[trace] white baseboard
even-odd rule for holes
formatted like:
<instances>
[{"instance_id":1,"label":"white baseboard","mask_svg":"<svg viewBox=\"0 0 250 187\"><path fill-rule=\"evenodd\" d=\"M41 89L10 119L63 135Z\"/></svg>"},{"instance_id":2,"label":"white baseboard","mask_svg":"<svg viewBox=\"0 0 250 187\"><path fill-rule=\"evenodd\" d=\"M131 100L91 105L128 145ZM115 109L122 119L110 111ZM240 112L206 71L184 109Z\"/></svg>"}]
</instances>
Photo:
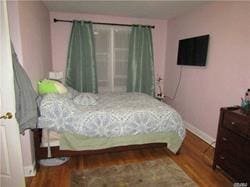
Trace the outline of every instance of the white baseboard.
<instances>
[{"instance_id":1,"label":"white baseboard","mask_svg":"<svg viewBox=\"0 0 250 187\"><path fill-rule=\"evenodd\" d=\"M34 161L33 164L28 166L24 166L24 173L25 177L29 177L37 175L36 174L36 164Z\"/></svg>"},{"instance_id":2,"label":"white baseboard","mask_svg":"<svg viewBox=\"0 0 250 187\"><path fill-rule=\"evenodd\" d=\"M198 128L191 124L185 121L184 120L184 124L187 129L197 136L203 140L207 143L211 145L211 143L214 148L215 146L216 145L212 142L214 142L217 140L213 138L204 132L198 129Z\"/></svg>"}]
</instances>

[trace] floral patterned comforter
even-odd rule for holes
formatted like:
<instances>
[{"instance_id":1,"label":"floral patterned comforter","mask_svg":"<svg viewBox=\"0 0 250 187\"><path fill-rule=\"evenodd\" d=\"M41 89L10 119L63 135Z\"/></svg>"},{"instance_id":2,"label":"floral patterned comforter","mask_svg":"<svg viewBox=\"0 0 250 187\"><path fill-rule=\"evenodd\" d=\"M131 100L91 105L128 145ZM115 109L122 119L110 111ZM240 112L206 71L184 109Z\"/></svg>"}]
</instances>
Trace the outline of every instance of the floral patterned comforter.
<instances>
[{"instance_id":1,"label":"floral patterned comforter","mask_svg":"<svg viewBox=\"0 0 250 187\"><path fill-rule=\"evenodd\" d=\"M155 99L145 94L139 93L121 93L117 94L108 94L98 95L97 105L85 106L75 103L72 98L65 95L49 94L44 96L40 104L40 116L38 122L38 128L45 128L60 132L69 132L92 137L113 137L142 134L156 132L176 132L181 139L183 140L185 136L185 130L180 115L172 108L166 104Z\"/></svg>"}]
</instances>

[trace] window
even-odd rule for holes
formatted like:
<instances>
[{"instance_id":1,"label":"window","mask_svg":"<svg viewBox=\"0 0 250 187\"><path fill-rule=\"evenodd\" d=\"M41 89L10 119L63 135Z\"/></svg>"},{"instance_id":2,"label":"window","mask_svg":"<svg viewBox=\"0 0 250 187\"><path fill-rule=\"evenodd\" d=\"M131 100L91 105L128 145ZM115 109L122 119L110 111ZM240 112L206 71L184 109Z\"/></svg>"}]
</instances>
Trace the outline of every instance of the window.
<instances>
[{"instance_id":1,"label":"window","mask_svg":"<svg viewBox=\"0 0 250 187\"><path fill-rule=\"evenodd\" d=\"M97 71L98 85L98 89L100 93L109 92L115 92L126 91L127 79L128 54L130 28L125 27L119 28L121 27L104 26L94 25L94 31L96 50Z\"/></svg>"}]
</instances>

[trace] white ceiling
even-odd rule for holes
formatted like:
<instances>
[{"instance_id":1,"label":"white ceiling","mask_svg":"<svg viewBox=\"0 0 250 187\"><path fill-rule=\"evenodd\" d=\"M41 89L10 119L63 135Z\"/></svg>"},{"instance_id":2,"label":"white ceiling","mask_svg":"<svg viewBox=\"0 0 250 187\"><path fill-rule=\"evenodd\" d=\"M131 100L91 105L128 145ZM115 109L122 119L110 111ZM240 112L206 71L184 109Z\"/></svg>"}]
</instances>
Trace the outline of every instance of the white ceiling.
<instances>
[{"instance_id":1,"label":"white ceiling","mask_svg":"<svg viewBox=\"0 0 250 187\"><path fill-rule=\"evenodd\" d=\"M118 16L133 17L142 18L163 19L167 19L171 18L200 7L205 5L209 3L209 1L153 1L155 0L149 1L76 1L72 0L64 1L57 0L49 1L43 0L45 5L48 7L49 11L54 11L76 13L82 13L97 14Z\"/></svg>"}]
</instances>

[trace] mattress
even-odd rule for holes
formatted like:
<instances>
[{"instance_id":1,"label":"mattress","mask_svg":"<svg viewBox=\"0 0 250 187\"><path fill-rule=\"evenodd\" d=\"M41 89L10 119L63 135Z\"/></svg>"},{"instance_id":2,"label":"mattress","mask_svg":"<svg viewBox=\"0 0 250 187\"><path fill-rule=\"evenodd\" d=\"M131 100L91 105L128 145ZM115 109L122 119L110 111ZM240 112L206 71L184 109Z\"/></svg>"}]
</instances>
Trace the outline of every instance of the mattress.
<instances>
[{"instance_id":1,"label":"mattress","mask_svg":"<svg viewBox=\"0 0 250 187\"><path fill-rule=\"evenodd\" d=\"M174 132L164 133L153 133L138 135L134 135L122 137L104 138L92 138L84 136L68 133L59 133L46 129L42 129L42 138L41 147L48 147L48 158L52 150L48 146L48 139L49 141L50 147L59 146L61 151L62 150L80 151L87 150L95 150L108 148L120 146L135 145L147 144L152 143L166 143L169 150L175 153L178 151L183 141L176 136ZM49 131L49 136L47 135Z\"/></svg>"}]
</instances>

